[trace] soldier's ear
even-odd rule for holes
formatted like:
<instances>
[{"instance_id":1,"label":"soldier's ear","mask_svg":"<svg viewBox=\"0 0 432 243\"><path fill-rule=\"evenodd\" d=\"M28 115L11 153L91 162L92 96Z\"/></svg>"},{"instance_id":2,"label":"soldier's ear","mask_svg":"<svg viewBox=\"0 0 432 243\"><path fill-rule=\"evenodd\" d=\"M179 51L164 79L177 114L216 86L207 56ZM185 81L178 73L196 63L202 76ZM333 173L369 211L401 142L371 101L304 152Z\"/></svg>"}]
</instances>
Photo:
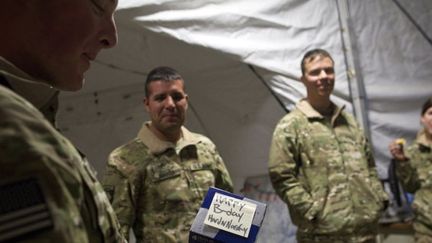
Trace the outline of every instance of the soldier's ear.
<instances>
[{"instance_id":1,"label":"soldier's ear","mask_svg":"<svg viewBox=\"0 0 432 243\"><path fill-rule=\"evenodd\" d=\"M147 97L143 99L143 103L146 111L149 112L150 108L149 110L149 101Z\"/></svg>"},{"instance_id":2,"label":"soldier's ear","mask_svg":"<svg viewBox=\"0 0 432 243\"><path fill-rule=\"evenodd\" d=\"M427 125L427 118L426 120L425 115L422 115L420 119L420 122L422 126L426 127Z\"/></svg>"},{"instance_id":3,"label":"soldier's ear","mask_svg":"<svg viewBox=\"0 0 432 243\"><path fill-rule=\"evenodd\" d=\"M303 74L300 78L300 80L304 85L305 81L305 78Z\"/></svg>"}]
</instances>

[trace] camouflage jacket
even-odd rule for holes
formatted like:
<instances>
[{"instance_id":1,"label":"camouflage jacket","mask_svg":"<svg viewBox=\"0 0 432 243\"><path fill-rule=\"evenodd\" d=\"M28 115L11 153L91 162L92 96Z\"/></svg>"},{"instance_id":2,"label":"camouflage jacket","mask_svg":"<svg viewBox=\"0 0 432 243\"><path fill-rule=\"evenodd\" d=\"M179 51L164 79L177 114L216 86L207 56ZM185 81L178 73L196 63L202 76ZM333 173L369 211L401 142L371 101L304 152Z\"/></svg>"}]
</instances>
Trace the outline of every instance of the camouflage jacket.
<instances>
[{"instance_id":1,"label":"camouflage jacket","mask_svg":"<svg viewBox=\"0 0 432 243\"><path fill-rule=\"evenodd\" d=\"M421 131L412 145L408 147L406 152L409 162L398 162L396 169L397 174L405 190L411 193L415 193L415 198L412 205L415 214L414 227L415 231L425 234L432 235L432 158L432 148L431 144L427 143L424 131Z\"/></svg>"},{"instance_id":2,"label":"camouflage jacket","mask_svg":"<svg viewBox=\"0 0 432 243\"><path fill-rule=\"evenodd\" d=\"M112 204L122 227L122 232L126 235L132 227L138 242L166 243L175 242L188 242L188 236L190 227L209 187L214 186L229 191L233 190L232 182L222 159L216 150L215 145L207 138L201 135L189 132L186 128L182 128L182 138L175 144L159 140L148 128L149 123L144 123L137 138L116 149L110 154L107 168L103 182L107 194L111 196Z\"/></svg>"},{"instance_id":3,"label":"camouflage jacket","mask_svg":"<svg viewBox=\"0 0 432 243\"><path fill-rule=\"evenodd\" d=\"M121 242L122 238L120 234L119 224L100 183L96 179L87 161L83 160L79 153L71 143L57 131L31 103L8 88L0 84L0 226L1 230L0 241L29 242ZM35 82L29 77L2 58L0 64L8 64L8 69L1 65L0 74L3 83L16 82L19 78L23 82Z\"/></svg>"},{"instance_id":4,"label":"camouflage jacket","mask_svg":"<svg viewBox=\"0 0 432 243\"><path fill-rule=\"evenodd\" d=\"M298 227L298 235L311 235L315 234L328 235L360 235L375 234L379 214L387 197L378 178L373 157L366 139L354 118L336 105L331 119L327 119L314 110L306 100L302 100L297 104L296 109L282 118L275 129L270 150L269 167L269 173L274 188L283 201L287 203L292 220Z\"/></svg>"}]
</instances>

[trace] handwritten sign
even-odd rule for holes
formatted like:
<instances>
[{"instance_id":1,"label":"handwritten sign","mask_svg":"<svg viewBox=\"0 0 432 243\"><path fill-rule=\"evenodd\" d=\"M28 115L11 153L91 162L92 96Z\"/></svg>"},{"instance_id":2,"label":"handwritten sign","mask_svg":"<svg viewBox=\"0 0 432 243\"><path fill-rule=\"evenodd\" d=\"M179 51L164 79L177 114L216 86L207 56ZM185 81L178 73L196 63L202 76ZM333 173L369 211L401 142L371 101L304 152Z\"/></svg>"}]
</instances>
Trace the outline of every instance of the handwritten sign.
<instances>
[{"instance_id":1,"label":"handwritten sign","mask_svg":"<svg viewBox=\"0 0 432 243\"><path fill-rule=\"evenodd\" d=\"M228 196L219 193L215 193L204 222L206 224L231 233L245 237L248 237L251 226L256 209L256 205L250 202L245 201L241 200Z\"/></svg>"}]
</instances>

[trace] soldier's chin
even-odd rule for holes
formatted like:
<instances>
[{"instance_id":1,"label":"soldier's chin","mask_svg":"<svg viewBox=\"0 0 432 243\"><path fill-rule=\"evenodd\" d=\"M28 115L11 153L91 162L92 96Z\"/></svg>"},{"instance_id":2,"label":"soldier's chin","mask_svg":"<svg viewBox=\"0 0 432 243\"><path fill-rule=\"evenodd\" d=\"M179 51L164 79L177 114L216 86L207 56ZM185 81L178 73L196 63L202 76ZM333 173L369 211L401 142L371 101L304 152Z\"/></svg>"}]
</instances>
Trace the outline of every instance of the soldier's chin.
<instances>
[{"instance_id":1,"label":"soldier's chin","mask_svg":"<svg viewBox=\"0 0 432 243\"><path fill-rule=\"evenodd\" d=\"M165 116L165 121L166 123L171 125L175 125L179 123L180 123L180 119L176 116L167 116L166 118Z\"/></svg>"},{"instance_id":2,"label":"soldier's chin","mask_svg":"<svg viewBox=\"0 0 432 243\"><path fill-rule=\"evenodd\" d=\"M331 94L332 91L328 89L323 89L325 90L321 90L320 93L322 95L327 95Z\"/></svg>"},{"instance_id":3,"label":"soldier's chin","mask_svg":"<svg viewBox=\"0 0 432 243\"><path fill-rule=\"evenodd\" d=\"M58 83L57 88L64 91L70 91L72 92L81 90L85 82L85 78L82 76L78 76L80 77L72 78L68 79L66 82L62 82Z\"/></svg>"},{"instance_id":4,"label":"soldier's chin","mask_svg":"<svg viewBox=\"0 0 432 243\"><path fill-rule=\"evenodd\" d=\"M165 127L166 127L167 130L171 131L175 131L181 128L182 124L181 125L178 121L176 122L168 122Z\"/></svg>"}]
</instances>

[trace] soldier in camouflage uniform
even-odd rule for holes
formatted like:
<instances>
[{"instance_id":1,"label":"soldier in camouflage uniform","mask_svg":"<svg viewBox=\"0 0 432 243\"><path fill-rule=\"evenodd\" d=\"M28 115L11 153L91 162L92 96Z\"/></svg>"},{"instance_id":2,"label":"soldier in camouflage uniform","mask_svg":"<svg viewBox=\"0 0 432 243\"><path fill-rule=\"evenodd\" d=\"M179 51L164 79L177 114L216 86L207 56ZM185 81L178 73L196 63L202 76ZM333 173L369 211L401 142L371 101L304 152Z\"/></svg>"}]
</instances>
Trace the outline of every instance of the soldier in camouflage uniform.
<instances>
[{"instance_id":1,"label":"soldier in camouflage uniform","mask_svg":"<svg viewBox=\"0 0 432 243\"><path fill-rule=\"evenodd\" d=\"M113 15L116 3L109 0L34 0L28 1L6 0L0 4L0 28L2 35L0 44L0 242L124 242L116 216L101 185L97 180L88 163L68 140L58 132L54 126L58 90L75 90L80 88L83 82L83 73L88 69L90 60L94 58L101 49L114 46L117 38Z\"/></svg>"},{"instance_id":2,"label":"soldier in camouflage uniform","mask_svg":"<svg viewBox=\"0 0 432 243\"><path fill-rule=\"evenodd\" d=\"M406 191L411 193L415 193L415 198L412 205L415 215L413 225L415 232L415 239L417 243L428 243L432 242L432 155L432 98L430 98L424 103L421 114L421 121L423 128L418 134L416 139L412 145L408 147L405 154L403 147L396 140L389 145L389 149L395 161L397 161L396 168L397 175Z\"/></svg>"},{"instance_id":3,"label":"soldier in camouflage uniform","mask_svg":"<svg viewBox=\"0 0 432 243\"><path fill-rule=\"evenodd\" d=\"M229 191L233 190L232 182L222 159L218 153L214 144L207 137L188 131L183 125L188 103L188 97L185 93L183 79L176 71L168 67L160 67L152 70L147 77L146 88L145 107L151 118L151 122L144 123L136 138L124 145L114 150L110 155L103 183L106 192L111 196L112 204L121 224L123 234L127 235L132 227L138 242L166 243L183 242L188 242L189 229L209 187L213 186Z\"/></svg>"},{"instance_id":4,"label":"soldier in camouflage uniform","mask_svg":"<svg viewBox=\"0 0 432 243\"><path fill-rule=\"evenodd\" d=\"M269 174L274 188L283 201L287 203L293 223L298 226L297 237L298 242L326 242L330 243L341 242L375 242L378 218L387 198L378 177L371 151L367 140L353 116L344 111L342 107L338 107L329 99L333 90L335 78L334 69L334 62L329 53L321 49L315 49L306 53L302 61L302 75L301 79L307 90L307 98L300 101L294 110L281 119L275 129L271 146L269 160Z\"/></svg>"}]
</instances>

